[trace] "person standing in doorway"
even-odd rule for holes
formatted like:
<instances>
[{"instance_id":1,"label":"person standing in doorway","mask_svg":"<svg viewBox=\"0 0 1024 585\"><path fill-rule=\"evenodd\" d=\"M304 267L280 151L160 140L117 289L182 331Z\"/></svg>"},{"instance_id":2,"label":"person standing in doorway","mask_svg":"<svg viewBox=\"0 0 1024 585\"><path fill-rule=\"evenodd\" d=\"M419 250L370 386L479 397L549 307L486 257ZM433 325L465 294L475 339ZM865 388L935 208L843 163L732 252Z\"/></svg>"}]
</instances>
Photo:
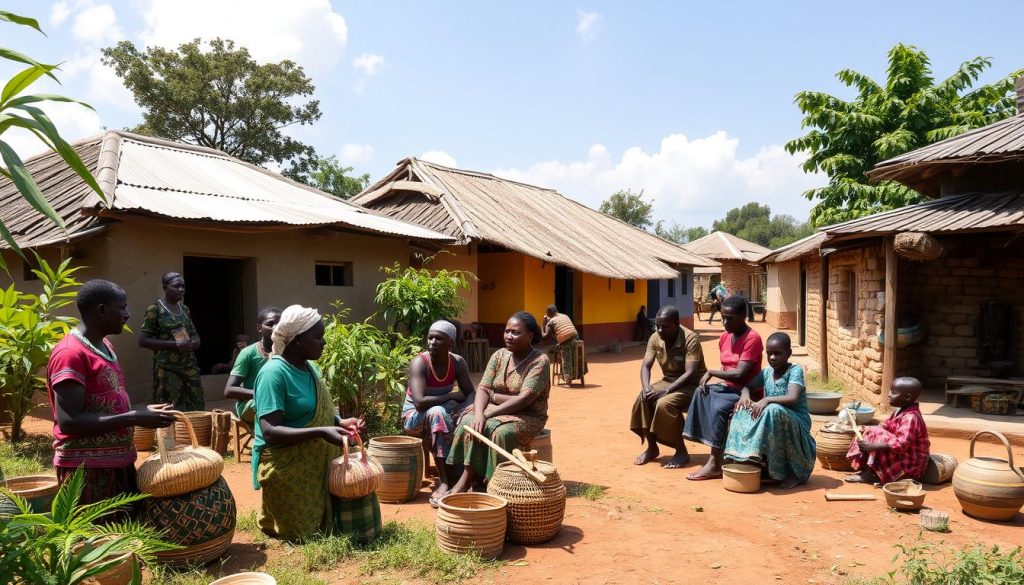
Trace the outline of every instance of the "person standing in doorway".
<instances>
[{"instance_id":1,"label":"person standing in doorway","mask_svg":"<svg viewBox=\"0 0 1024 585\"><path fill-rule=\"evenodd\" d=\"M145 313L138 340L139 346L153 351L153 403L172 403L175 409L181 411L200 411L205 409L204 396L196 354L201 342L188 309L183 302L185 291L185 280L179 272L168 272L162 278L164 296L148 307Z\"/></svg>"}]
</instances>

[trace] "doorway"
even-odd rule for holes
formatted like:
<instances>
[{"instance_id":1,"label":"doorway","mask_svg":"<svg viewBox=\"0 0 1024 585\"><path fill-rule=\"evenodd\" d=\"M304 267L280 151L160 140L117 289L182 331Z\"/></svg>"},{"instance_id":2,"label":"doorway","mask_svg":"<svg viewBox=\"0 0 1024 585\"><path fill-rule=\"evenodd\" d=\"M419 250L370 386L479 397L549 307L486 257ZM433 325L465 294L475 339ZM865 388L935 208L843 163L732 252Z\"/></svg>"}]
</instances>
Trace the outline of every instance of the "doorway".
<instances>
[{"instance_id":1,"label":"doorway","mask_svg":"<svg viewBox=\"0 0 1024 585\"><path fill-rule=\"evenodd\" d=\"M807 286L807 271L801 267L800 272L800 277L799 300L797 309L798 315L798 341L799 345L806 347L806 308Z\"/></svg>"},{"instance_id":2,"label":"doorway","mask_svg":"<svg viewBox=\"0 0 1024 585\"><path fill-rule=\"evenodd\" d=\"M228 364L231 360L237 336L243 334L253 335L251 321L255 321L255 292L251 286L255 280L251 278L254 265L254 260L190 256L183 256L183 273L186 283L186 296L185 301L202 342L197 357L202 375L210 374L215 364ZM247 300L251 301L252 307L248 306Z\"/></svg>"},{"instance_id":3,"label":"doorway","mask_svg":"<svg viewBox=\"0 0 1024 585\"><path fill-rule=\"evenodd\" d=\"M555 267L555 303L559 311L569 316L571 320L575 323L576 319L574 308L574 284L573 271L569 268L559 265Z\"/></svg>"}]
</instances>

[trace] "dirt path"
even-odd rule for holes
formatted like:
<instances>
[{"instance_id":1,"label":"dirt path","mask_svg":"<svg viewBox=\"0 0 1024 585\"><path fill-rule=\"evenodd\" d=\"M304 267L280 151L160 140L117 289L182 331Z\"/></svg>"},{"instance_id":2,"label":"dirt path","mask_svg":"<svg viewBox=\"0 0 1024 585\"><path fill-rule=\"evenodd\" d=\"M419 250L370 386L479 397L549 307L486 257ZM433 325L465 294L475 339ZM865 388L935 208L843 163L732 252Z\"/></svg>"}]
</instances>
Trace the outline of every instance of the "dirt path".
<instances>
[{"instance_id":1,"label":"dirt path","mask_svg":"<svg viewBox=\"0 0 1024 585\"><path fill-rule=\"evenodd\" d=\"M889 569L895 543L915 541L919 532L916 516L890 511L881 501L825 503L823 489L882 492L877 489L841 485L840 474L817 468L809 484L788 492L770 488L756 494L727 493L718 481L689 482L684 477L705 461L708 450L700 445L691 446L692 465L680 470L665 470L653 464L638 468L631 461L641 448L638 439L627 428L629 410L637 392L641 348L632 348L620 354L592 355L587 388L554 388L549 409L556 463L564 481L602 486L605 495L596 501L570 497L563 529L554 541L538 547L507 546L503 559L526 561L475 579L479 582L527 584L541 583L652 584L675 583L842 583L852 576L876 576ZM1024 513L1009 523L986 523L963 516L950 485L929 489L926 505L951 513L951 534L923 533L924 541L960 546L981 542L1008 547L1020 544L1024 530ZM239 534L224 569L242 571L285 553L280 548L264 551ZM237 499L240 513L259 506L259 494L251 489L249 465L229 465L224 473ZM434 522L426 490L412 504L383 506L384 521L417 518ZM933 451L950 453L962 461L967 458L968 442L957 439L934 438ZM717 326L700 331L708 364L718 364ZM340 567L327 576L339 583L354 582L352 567ZM980 451L996 456L997 447L986 445ZM1024 449L1014 454L1024 461Z\"/></svg>"}]
</instances>

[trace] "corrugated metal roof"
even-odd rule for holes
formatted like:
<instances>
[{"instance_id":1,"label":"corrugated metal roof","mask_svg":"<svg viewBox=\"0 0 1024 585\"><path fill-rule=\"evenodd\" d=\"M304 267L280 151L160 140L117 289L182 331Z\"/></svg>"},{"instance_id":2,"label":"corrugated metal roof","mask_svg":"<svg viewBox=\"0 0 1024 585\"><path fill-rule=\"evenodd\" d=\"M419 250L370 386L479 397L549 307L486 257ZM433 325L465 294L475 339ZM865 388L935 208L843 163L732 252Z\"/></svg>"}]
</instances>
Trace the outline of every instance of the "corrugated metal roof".
<instances>
[{"instance_id":1,"label":"corrugated metal roof","mask_svg":"<svg viewBox=\"0 0 1024 585\"><path fill-rule=\"evenodd\" d=\"M260 167L246 163L215 150L121 132L112 132L75 144L76 150L107 192L108 202L104 205L56 154L47 154L28 161L27 166L39 183L44 194L69 226L68 234L63 234L21 199L11 182L0 180L0 215L22 246L29 247L77 236L96 225L101 220L81 213L96 206L111 213L141 212L172 218L230 223L256 223L270 225L312 226L325 225L424 240L452 241L449 236L354 205ZM108 154L109 161L105 167L98 160Z\"/></svg>"},{"instance_id":2,"label":"corrugated metal roof","mask_svg":"<svg viewBox=\"0 0 1024 585\"><path fill-rule=\"evenodd\" d=\"M841 223L824 228L830 239L840 236L863 235L887 235L902 232L947 233L985 231L1004 229L1024 229L1024 191L997 194L973 193L946 197Z\"/></svg>"},{"instance_id":3,"label":"corrugated metal roof","mask_svg":"<svg viewBox=\"0 0 1024 585\"><path fill-rule=\"evenodd\" d=\"M354 202L418 224L433 227L464 242L475 241L495 245L580 271L611 278L672 278L679 273L672 265L711 266L717 263L691 253L672 243L573 201L552 190L504 179L483 173L450 168L411 158L403 160L393 172L365 190ZM416 180L426 183L442 194L438 196L411 193L398 187L386 188L391 182Z\"/></svg>"},{"instance_id":4,"label":"corrugated metal roof","mask_svg":"<svg viewBox=\"0 0 1024 585\"><path fill-rule=\"evenodd\" d=\"M983 127L972 130L960 135L925 146L879 163L867 174L872 181L895 180L913 187L921 183L922 174L938 165L948 165L952 163L972 163L1024 158L1024 112Z\"/></svg>"},{"instance_id":5,"label":"corrugated metal roof","mask_svg":"<svg viewBox=\"0 0 1024 585\"><path fill-rule=\"evenodd\" d=\"M759 259L758 262L763 263L784 262L797 259L804 256L818 251L827 238L827 233L820 231L809 236L772 251Z\"/></svg>"},{"instance_id":6,"label":"corrugated metal roof","mask_svg":"<svg viewBox=\"0 0 1024 585\"><path fill-rule=\"evenodd\" d=\"M686 250L714 260L737 260L749 262L755 262L763 255L772 251L767 248L725 232L715 231L703 237L683 245Z\"/></svg>"}]
</instances>

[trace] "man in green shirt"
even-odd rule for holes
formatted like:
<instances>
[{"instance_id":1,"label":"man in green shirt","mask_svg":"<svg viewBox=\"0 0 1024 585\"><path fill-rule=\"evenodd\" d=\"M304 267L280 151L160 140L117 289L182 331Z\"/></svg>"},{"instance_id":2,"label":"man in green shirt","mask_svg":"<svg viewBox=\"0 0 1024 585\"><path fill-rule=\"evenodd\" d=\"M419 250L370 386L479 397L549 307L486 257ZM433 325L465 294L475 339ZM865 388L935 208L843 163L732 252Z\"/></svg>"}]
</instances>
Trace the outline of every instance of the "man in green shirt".
<instances>
[{"instance_id":1,"label":"man in green shirt","mask_svg":"<svg viewBox=\"0 0 1024 585\"><path fill-rule=\"evenodd\" d=\"M271 335L280 318L281 310L275 307L267 307L260 312L257 323L260 340L246 347L239 352L235 360L224 390L224 397L237 400L236 413L241 420L250 423L254 422L254 408L253 403L255 383L257 375L269 357L272 347Z\"/></svg>"},{"instance_id":2,"label":"man in green shirt","mask_svg":"<svg viewBox=\"0 0 1024 585\"><path fill-rule=\"evenodd\" d=\"M632 409L630 429L648 443L646 450L636 457L634 464L643 466L661 455L658 443L677 449L675 455L661 466L668 469L680 468L688 463L690 459L682 436L684 417L695 390L706 369L699 337L696 333L680 325L678 308L666 306L659 310L656 317L656 331L649 339L640 374L642 389ZM662 371L663 379L651 384L651 369L656 360Z\"/></svg>"}]
</instances>

